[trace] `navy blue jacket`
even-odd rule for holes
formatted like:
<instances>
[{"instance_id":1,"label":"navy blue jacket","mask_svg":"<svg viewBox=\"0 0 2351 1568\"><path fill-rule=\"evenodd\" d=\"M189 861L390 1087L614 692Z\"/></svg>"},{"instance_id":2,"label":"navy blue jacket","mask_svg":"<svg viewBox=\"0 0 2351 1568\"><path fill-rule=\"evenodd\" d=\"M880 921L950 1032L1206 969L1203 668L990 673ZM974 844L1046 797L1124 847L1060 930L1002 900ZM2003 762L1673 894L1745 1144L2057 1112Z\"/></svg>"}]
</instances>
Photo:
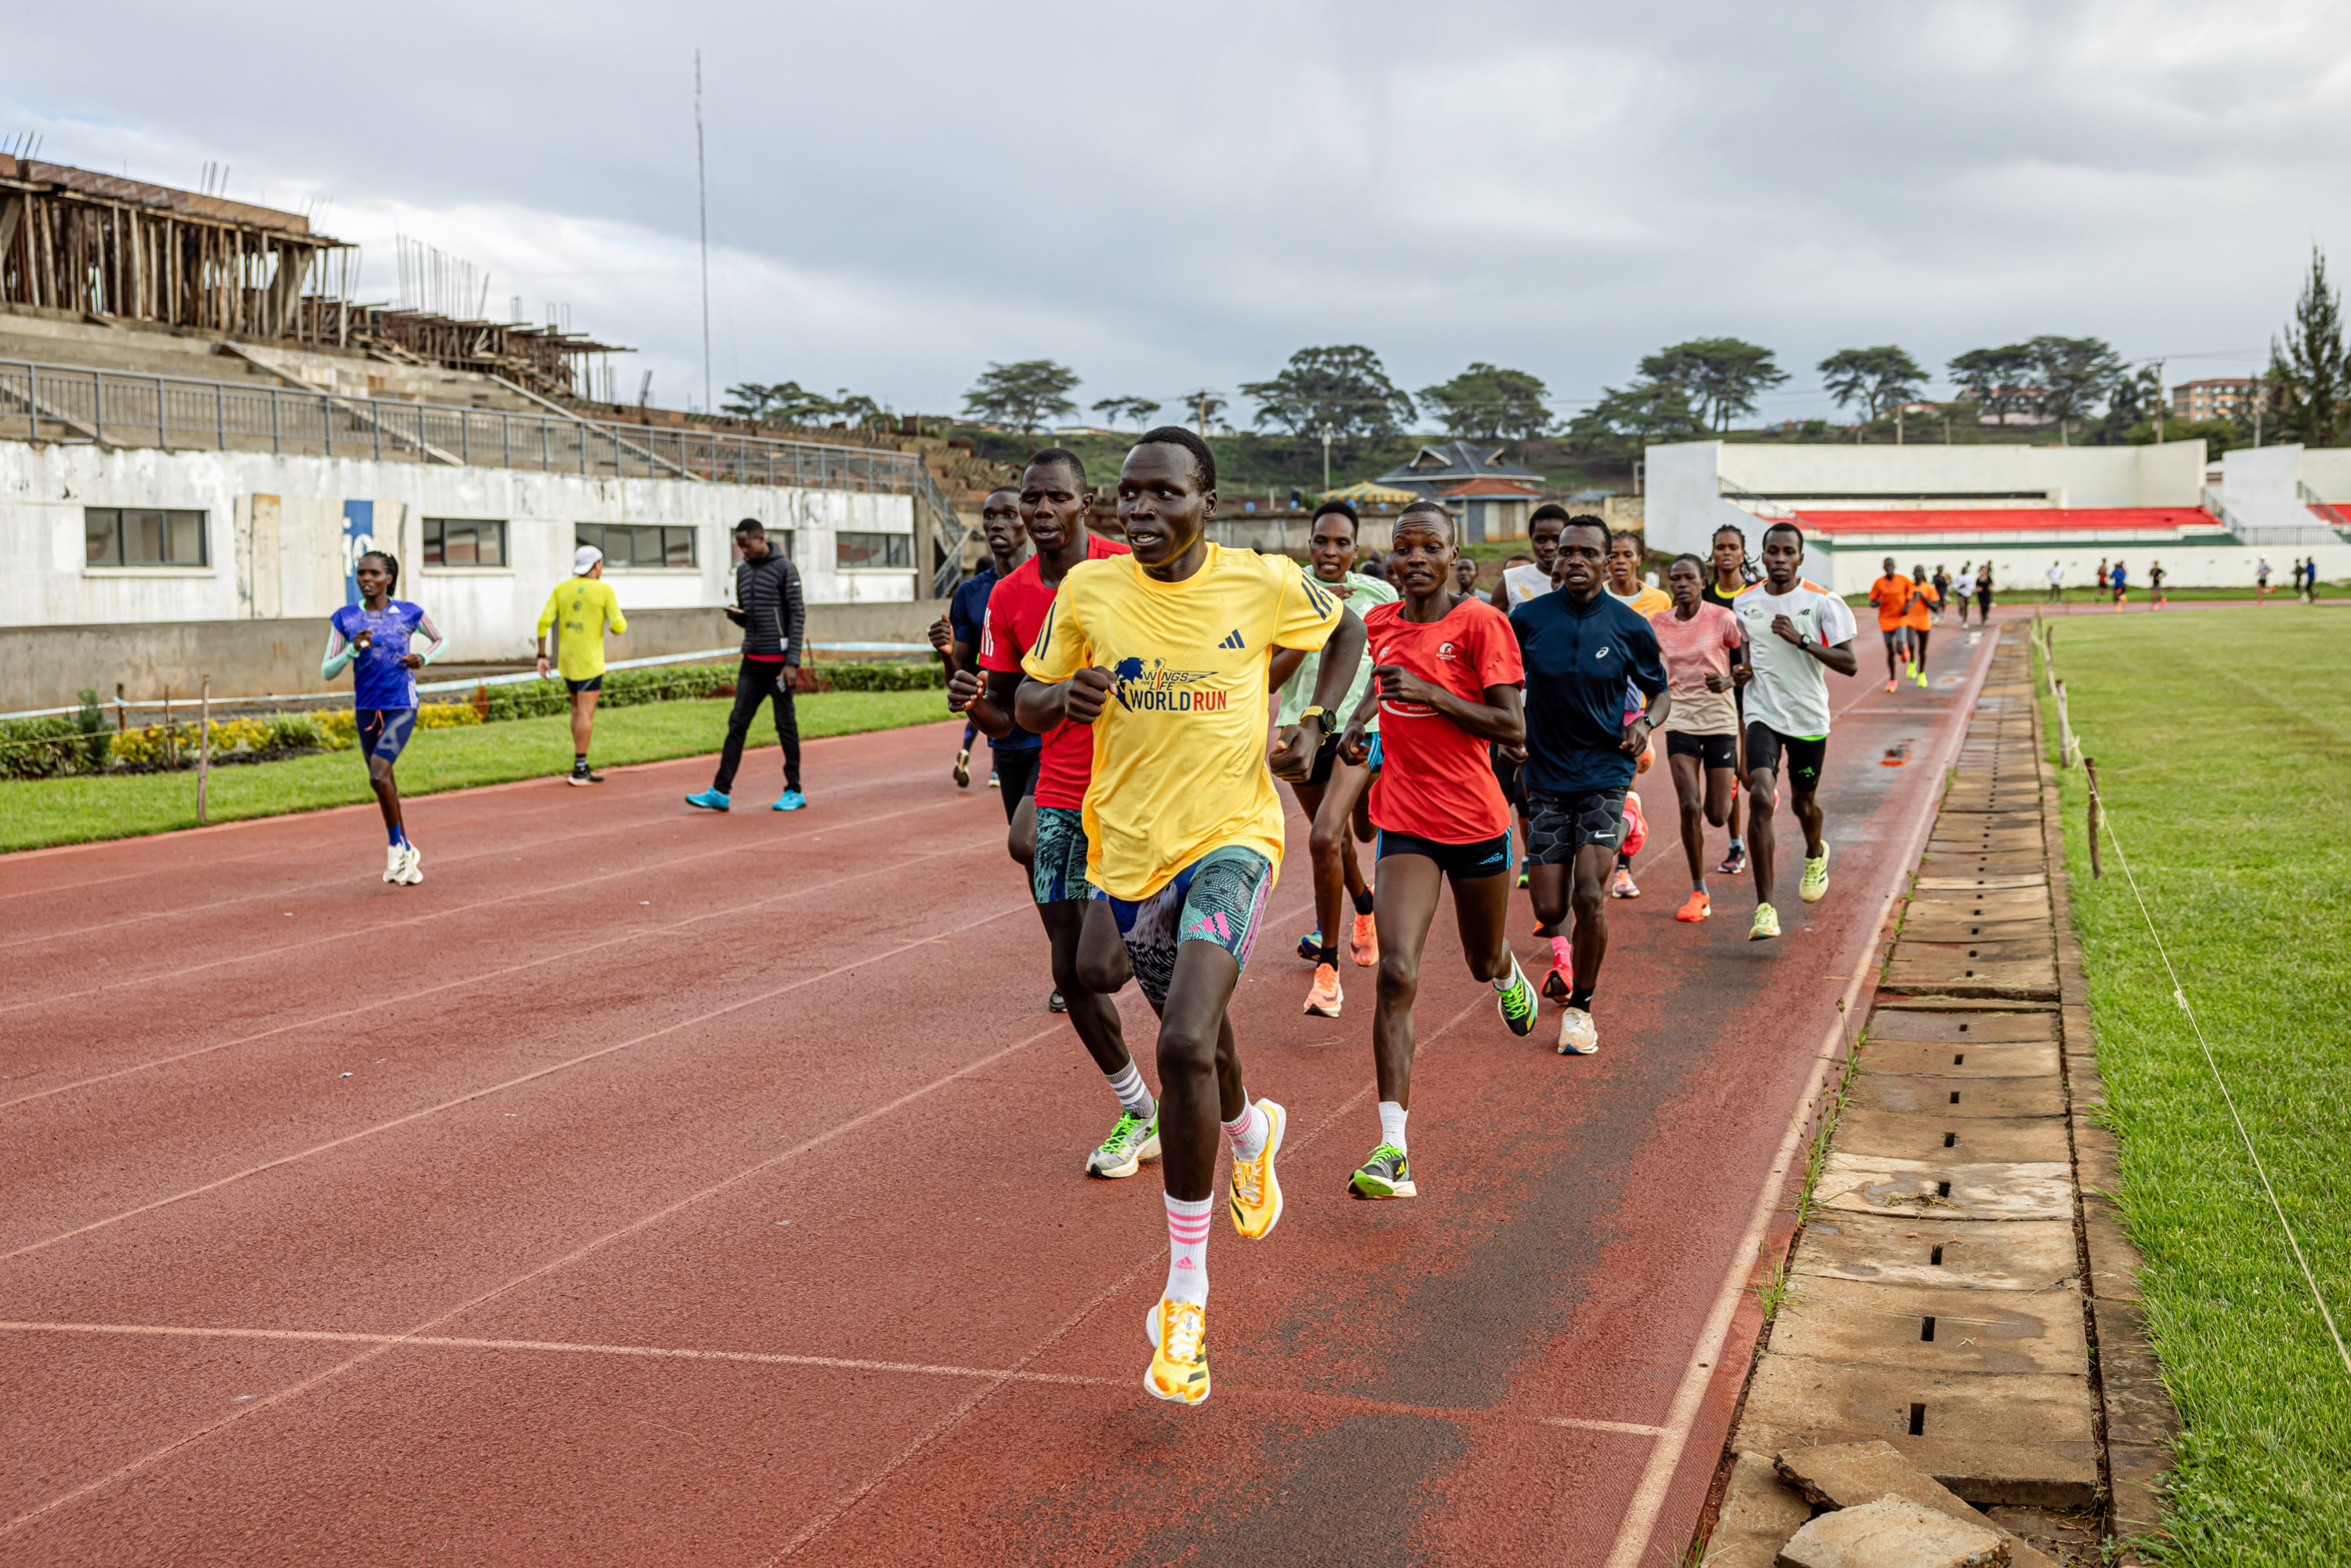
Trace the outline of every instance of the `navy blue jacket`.
<instances>
[{"instance_id":1,"label":"navy blue jacket","mask_svg":"<svg viewBox=\"0 0 2351 1568\"><path fill-rule=\"evenodd\" d=\"M1621 749L1628 684L1651 699L1668 684L1658 643L1648 622L1603 591L1580 606L1562 590L1527 601L1510 613L1526 669L1527 760L1523 775L1528 787L1564 795L1629 787L1637 761Z\"/></svg>"}]
</instances>

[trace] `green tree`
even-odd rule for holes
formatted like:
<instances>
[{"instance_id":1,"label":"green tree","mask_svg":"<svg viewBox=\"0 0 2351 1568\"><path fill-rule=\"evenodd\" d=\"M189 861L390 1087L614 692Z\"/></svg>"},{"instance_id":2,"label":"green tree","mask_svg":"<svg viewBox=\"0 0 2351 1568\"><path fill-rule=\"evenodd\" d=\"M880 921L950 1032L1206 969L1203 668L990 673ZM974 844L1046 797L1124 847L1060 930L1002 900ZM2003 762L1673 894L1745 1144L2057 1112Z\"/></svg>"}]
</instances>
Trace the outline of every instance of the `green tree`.
<instances>
[{"instance_id":1,"label":"green tree","mask_svg":"<svg viewBox=\"0 0 2351 1568\"><path fill-rule=\"evenodd\" d=\"M1927 373L1905 350L1892 344L1839 350L1818 363L1826 386L1841 407L1861 403L1866 419L1874 420L1891 409L1917 399L1928 379Z\"/></svg>"},{"instance_id":2,"label":"green tree","mask_svg":"<svg viewBox=\"0 0 2351 1568\"><path fill-rule=\"evenodd\" d=\"M1199 388L1185 393L1177 400L1182 409L1185 421L1192 423L1198 434L1204 434L1223 423L1220 417L1229 405L1227 399L1219 392L1210 389Z\"/></svg>"},{"instance_id":3,"label":"green tree","mask_svg":"<svg viewBox=\"0 0 2351 1568\"><path fill-rule=\"evenodd\" d=\"M1699 419L1707 428L1727 429L1732 415L1754 413L1761 392L1789 379L1786 371L1777 368L1773 350L1733 338L1707 338L1672 345L1640 361L1639 371L1651 382L1677 388L1697 409Z\"/></svg>"},{"instance_id":4,"label":"green tree","mask_svg":"<svg viewBox=\"0 0 2351 1568\"><path fill-rule=\"evenodd\" d=\"M1270 380L1242 383L1239 392L1257 403L1256 424L1277 423L1298 434L1314 434L1327 425L1344 437L1395 435L1416 413L1411 398L1389 380L1377 355L1361 344L1306 348L1294 352L1284 369Z\"/></svg>"},{"instance_id":5,"label":"green tree","mask_svg":"<svg viewBox=\"0 0 2351 1568\"><path fill-rule=\"evenodd\" d=\"M1039 429L1051 416L1073 416L1078 406L1065 395L1081 383L1077 373L1050 360L1040 359L1008 363L992 362L964 397L965 411L971 417L1026 433Z\"/></svg>"},{"instance_id":6,"label":"green tree","mask_svg":"<svg viewBox=\"0 0 2351 1568\"><path fill-rule=\"evenodd\" d=\"M1634 383L1623 389L1604 388L1601 399L1570 422L1569 434L1590 444L1609 437L1688 439L1708 434L1708 427L1680 386L1652 381Z\"/></svg>"},{"instance_id":7,"label":"green tree","mask_svg":"<svg viewBox=\"0 0 2351 1568\"><path fill-rule=\"evenodd\" d=\"M2074 422L2085 418L2094 405L2110 395L2114 384L2124 373L2123 361L2102 339L2037 336L2022 346L2032 355L2032 385L2040 392L2040 409L2059 423L2062 443Z\"/></svg>"},{"instance_id":8,"label":"green tree","mask_svg":"<svg viewBox=\"0 0 2351 1568\"><path fill-rule=\"evenodd\" d=\"M763 384L747 381L729 388L721 412L765 422L812 426L869 406L879 413L879 405L841 389L838 400L802 387L795 381Z\"/></svg>"},{"instance_id":9,"label":"green tree","mask_svg":"<svg viewBox=\"0 0 2351 1568\"><path fill-rule=\"evenodd\" d=\"M1093 412L1103 418L1106 423L1115 429L1123 421L1138 431L1144 429L1160 406L1158 400L1136 396L1105 398L1092 404Z\"/></svg>"},{"instance_id":10,"label":"green tree","mask_svg":"<svg viewBox=\"0 0 2351 1568\"><path fill-rule=\"evenodd\" d=\"M1985 413L1997 417L2022 410L2033 401L2028 394L2034 382L2035 363L2032 349L2023 343L1974 350L1958 355L1948 362L1948 375L1958 386L1963 401L1972 393Z\"/></svg>"},{"instance_id":11,"label":"green tree","mask_svg":"<svg viewBox=\"0 0 2351 1568\"><path fill-rule=\"evenodd\" d=\"M1452 435L1478 440L1528 439L1542 434L1552 424L1545 384L1531 373L1498 367L1484 361L1475 361L1450 381L1421 389L1418 395L1424 406L1434 412L1443 428Z\"/></svg>"},{"instance_id":12,"label":"green tree","mask_svg":"<svg viewBox=\"0 0 2351 1568\"><path fill-rule=\"evenodd\" d=\"M769 411L773 404L774 393L768 386L753 382L746 382L729 387L720 411L729 415L764 422L770 417Z\"/></svg>"},{"instance_id":13,"label":"green tree","mask_svg":"<svg viewBox=\"0 0 2351 1568\"><path fill-rule=\"evenodd\" d=\"M2351 432L2351 361L2346 361L2340 295L2328 286L2323 253L2314 247L2310 269L2282 341L2274 339L2265 390L2280 439L2317 446L2338 446Z\"/></svg>"}]
</instances>

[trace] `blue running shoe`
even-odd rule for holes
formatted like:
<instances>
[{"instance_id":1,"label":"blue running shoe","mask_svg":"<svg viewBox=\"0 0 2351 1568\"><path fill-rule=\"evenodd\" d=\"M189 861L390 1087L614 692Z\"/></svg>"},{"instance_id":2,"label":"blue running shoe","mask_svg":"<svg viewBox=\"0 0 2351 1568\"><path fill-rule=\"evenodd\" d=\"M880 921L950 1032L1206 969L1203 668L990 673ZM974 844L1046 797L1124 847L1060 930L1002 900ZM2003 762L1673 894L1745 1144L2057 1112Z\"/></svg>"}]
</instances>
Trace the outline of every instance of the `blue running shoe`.
<instances>
[{"instance_id":1,"label":"blue running shoe","mask_svg":"<svg viewBox=\"0 0 2351 1568\"><path fill-rule=\"evenodd\" d=\"M787 789L772 805L771 810L778 811L795 811L804 809L807 803L803 793L796 789Z\"/></svg>"},{"instance_id":2,"label":"blue running shoe","mask_svg":"<svg viewBox=\"0 0 2351 1568\"><path fill-rule=\"evenodd\" d=\"M686 804L696 809L724 812L730 809L729 796L713 789L685 796Z\"/></svg>"}]
</instances>

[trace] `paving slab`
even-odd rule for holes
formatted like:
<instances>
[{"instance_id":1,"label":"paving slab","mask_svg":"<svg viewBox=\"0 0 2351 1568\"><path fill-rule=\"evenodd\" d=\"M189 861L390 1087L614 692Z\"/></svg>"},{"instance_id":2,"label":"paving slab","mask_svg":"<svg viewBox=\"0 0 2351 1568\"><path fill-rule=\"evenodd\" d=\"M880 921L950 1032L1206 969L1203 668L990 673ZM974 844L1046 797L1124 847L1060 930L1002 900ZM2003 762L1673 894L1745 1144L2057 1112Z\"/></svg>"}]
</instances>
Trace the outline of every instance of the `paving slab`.
<instances>
[{"instance_id":1,"label":"paving slab","mask_svg":"<svg viewBox=\"0 0 2351 1568\"><path fill-rule=\"evenodd\" d=\"M2060 1162L1948 1163L1859 1155L1834 1150L1825 1161L1816 1186L1816 1205L1823 1208L1861 1213L1935 1216L1988 1220L2073 1218L2074 1204L2071 1164Z\"/></svg>"},{"instance_id":2,"label":"paving slab","mask_svg":"<svg viewBox=\"0 0 2351 1568\"><path fill-rule=\"evenodd\" d=\"M1928 853L1956 853L1986 852L2041 854L2044 849L2043 829L2037 819L2024 826L1985 826L1978 830L1970 821L1962 828L1940 822L1929 836ZM2000 819L1987 817L1981 820L1989 824Z\"/></svg>"},{"instance_id":3,"label":"paving slab","mask_svg":"<svg viewBox=\"0 0 2351 1568\"><path fill-rule=\"evenodd\" d=\"M1904 1285L1928 1289L2039 1291L2071 1287L2078 1282L2079 1267L2072 1228L2062 1221L1994 1221L1895 1218L1836 1212L1814 1215L1806 1225L1790 1262L1791 1272L1849 1281Z\"/></svg>"},{"instance_id":4,"label":"paving slab","mask_svg":"<svg viewBox=\"0 0 2351 1568\"><path fill-rule=\"evenodd\" d=\"M1954 874L1939 871L1923 873L1914 880L1914 888L1929 893L1999 892L2047 887L2047 879L2044 872L1970 874Z\"/></svg>"},{"instance_id":5,"label":"paving slab","mask_svg":"<svg viewBox=\"0 0 2351 1568\"><path fill-rule=\"evenodd\" d=\"M1938 1289L1809 1275L1795 1278L1772 1327L1773 1352L1831 1361L2002 1375L2080 1375L2087 1366L2087 1340L2080 1295L2070 1288L2040 1292Z\"/></svg>"},{"instance_id":6,"label":"paving slab","mask_svg":"<svg viewBox=\"0 0 2351 1568\"><path fill-rule=\"evenodd\" d=\"M1782 1552L1778 1562L1787 1568L2007 1568L2011 1560L2008 1541L1991 1528L1955 1519L1900 1498L1891 1497L1823 1515L1797 1531Z\"/></svg>"},{"instance_id":7,"label":"paving slab","mask_svg":"<svg viewBox=\"0 0 2351 1568\"><path fill-rule=\"evenodd\" d=\"M1876 1013L1868 1020L1867 1036L1872 1042L1893 1040L1939 1042L1944 1041L2001 1043L2057 1040L2056 1014L2047 1010L1990 1011L1986 1010L1957 1010L1946 1012L1920 1009L1882 1010Z\"/></svg>"},{"instance_id":8,"label":"paving slab","mask_svg":"<svg viewBox=\"0 0 2351 1568\"><path fill-rule=\"evenodd\" d=\"M1848 1103L1905 1113L1928 1113L1954 1117L2064 1117L2066 1109L2063 1080L2055 1076L2035 1079L1970 1079L1939 1076L1865 1073L1854 1080Z\"/></svg>"},{"instance_id":9,"label":"paving slab","mask_svg":"<svg viewBox=\"0 0 2351 1568\"><path fill-rule=\"evenodd\" d=\"M1961 911L1944 911L1915 904L1904 913L1899 933L1900 939L1967 943L1977 940L2049 942L2049 921L2045 915L2026 915L2011 919L1994 919Z\"/></svg>"},{"instance_id":10,"label":"paving slab","mask_svg":"<svg viewBox=\"0 0 2351 1568\"><path fill-rule=\"evenodd\" d=\"M1698 1568L1774 1568L1782 1545L1812 1517L1813 1506L1782 1479L1769 1456L1743 1451L1737 1454L1714 1528L1710 1533Z\"/></svg>"},{"instance_id":11,"label":"paving slab","mask_svg":"<svg viewBox=\"0 0 2351 1568\"><path fill-rule=\"evenodd\" d=\"M2021 1161L2063 1162L2069 1156L2067 1124L2060 1118L1967 1118L1923 1113L1906 1114L1849 1104L1837 1122L1834 1146L1842 1153L1917 1160L1959 1159L1970 1163ZM2033 1049L2029 1047L1995 1047L1991 1050Z\"/></svg>"},{"instance_id":12,"label":"paving slab","mask_svg":"<svg viewBox=\"0 0 2351 1568\"><path fill-rule=\"evenodd\" d=\"M1888 1442L1879 1440L1783 1450L1774 1458L1775 1472L1783 1482L1815 1506L1839 1510L1861 1507L1883 1498L1896 1498L2000 1535L2008 1542L2011 1568L2054 1568L2053 1560L1920 1470Z\"/></svg>"},{"instance_id":13,"label":"paving slab","mask_svg":"<svg viewBox=\"0 0 2351 1568\"><path fill-rule=\"evenodd\" d=\"M1745 1406L1736 1443L1741 1449L1764 1450L1882 1437L1970 1503L2070 1508L2092 1505L2100 1483L2091 1390L2086 1377L2042 1375L1994 1375L1835 1362L1775 1352L1760 1362Z\"/></svg>"},{"instance_id":14,"label":"paving slab","mask_svg":"<svg viewBox=\"0 0 2351 1568\"><path fill-rule=\"evenodd\" d=\"M2059 1072L2061 1053L2055 1041L1999 1043L1964 1039L1949 1042L1867 1040L1861 1051L1860 1064L1865 1072L1987 1078L2050 1076Z\"/></svg>"},{"instance_id":15,"label":"paving slab","mask_svg":"<svg viewBox=\"0 0 2351 1568\"><path fill-rule=\"evenodd\" d=\"M2039 955L2005 957L1970 957L1965 949L1924 943L1899 943L1889 956L1881 984L1896 988L1936 988L1949 994L1969 994L1999 997L2057 997L2057 984L2053 949L2044 947Z\"/></svg>"},{"instance_id":16,"label":"paving slab","mask_svg":"<svg viewBox=\"0 0 2351 1568\"><path fill-rule=\"evenodd\" d=\"M2032 919L2046 923L2052 919L2052 905L2044 882L2007 888L1982 887L1971 882L1962 886L1946 889L1923 888L1914 892L1905 914L1932 915L1947 913L1970 914L2001 919Z\"/></svg>"},{"instance_id":17,"label":"paving slab","mask_svg":"<svg viewBox=\"0 0 2351 1568\"><path fill-rule=\"evenodd\" d=\"M2145 1332L2144 1319L2135 1302L2095 1301L2091 1303L2097 1330L2100 1370L2108 1441L2168 1448L2176 1442L2181 1428L2177 1410L2161 1379L2158 1360Z\"/></svg>"}]
</instances>

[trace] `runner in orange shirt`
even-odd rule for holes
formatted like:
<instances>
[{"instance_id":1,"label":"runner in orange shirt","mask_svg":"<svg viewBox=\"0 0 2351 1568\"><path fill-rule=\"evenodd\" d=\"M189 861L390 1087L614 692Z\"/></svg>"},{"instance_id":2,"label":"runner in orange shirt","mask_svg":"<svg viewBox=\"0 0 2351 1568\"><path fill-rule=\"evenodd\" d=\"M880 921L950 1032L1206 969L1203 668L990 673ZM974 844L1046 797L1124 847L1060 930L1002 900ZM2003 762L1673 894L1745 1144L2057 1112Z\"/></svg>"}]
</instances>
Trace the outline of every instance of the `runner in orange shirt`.
<instances>
[{"instance_id":1,"label":"runner in orange shirt","mask_svg":"<svg viewBox=\"0 0 2351 1568\"><path fill-rule=\"evenodd\" d=\"M1925 668L1933 616L1941 609L1942 596L1928 577L1923 564L1914 565L1912 577L1913 591L1905 617L1905 624L1911 640L1909 673L1921 688L1928 685Z\"/></svg>"},{"instance_id":2,"label":"runner in orange shirt","mask_svg":"<svg viewBox=\"0 0 2351 1568\"><path fill-rule=\"evenodd\" d=\"M1883 574L1871 587L1867 599L1876 609L1879 626L1885 644L1888 674L1886 689L1888 693L1895 691L1902 673L1898 665L1908 654L1909 634L1907 620L1914 586L1912 580L1896 572L1895 558L1883 558Z\"/></svg>"}]
</instances>

